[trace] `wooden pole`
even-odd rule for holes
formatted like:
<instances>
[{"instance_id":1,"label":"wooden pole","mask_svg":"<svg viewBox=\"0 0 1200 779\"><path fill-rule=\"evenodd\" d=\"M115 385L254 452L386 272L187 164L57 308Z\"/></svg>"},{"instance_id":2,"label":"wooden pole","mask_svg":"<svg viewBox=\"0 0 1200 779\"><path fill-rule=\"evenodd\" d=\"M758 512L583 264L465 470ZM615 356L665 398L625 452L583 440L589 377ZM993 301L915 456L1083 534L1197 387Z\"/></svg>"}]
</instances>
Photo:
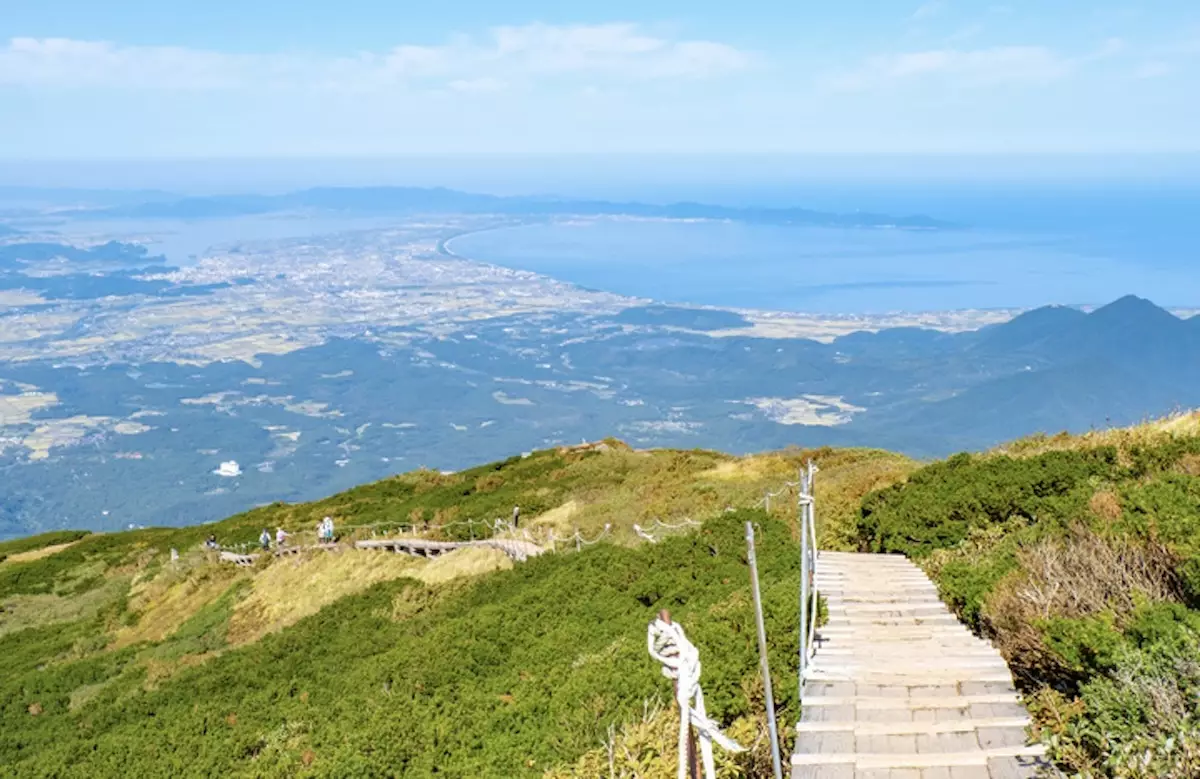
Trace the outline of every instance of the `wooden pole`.
<instances>
[{"instance_id":1,"label":"wooden pole","mask_svg":"<svg viewBox=\"0 0 1200 779\"><path fill-rule=\"evenodd\" d=\"M691 779L699 779L699 770L696 745L694 732L691 725L688 710L680 707L680 717L687 719L688 740L687 747L687 765ZM667 624L672 624L671 617L668 610L664 609L659 612L658 617ZM674 687L675 697L678 702L678 680L674 680Z\"/></svg>"}]
</instances>

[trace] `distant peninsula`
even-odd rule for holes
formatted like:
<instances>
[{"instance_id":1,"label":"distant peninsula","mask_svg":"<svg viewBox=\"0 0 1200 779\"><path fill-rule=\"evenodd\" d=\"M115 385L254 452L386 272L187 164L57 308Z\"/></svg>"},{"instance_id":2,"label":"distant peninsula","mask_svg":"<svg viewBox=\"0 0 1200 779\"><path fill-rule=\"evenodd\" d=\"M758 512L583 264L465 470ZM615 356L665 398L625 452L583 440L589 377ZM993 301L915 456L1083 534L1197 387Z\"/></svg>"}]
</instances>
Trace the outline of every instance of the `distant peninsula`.
<instances>
[{"instance_id":1,"label":"distant peninsula","mask_svg":"<svg viewBox=\"0 0 1200 779\"><path fill-rule=\"evenodd\" d=\"M280 195L222 195L150 201L76 212L91 217L130 218L223 218L293 211L316 211L343 215L372 216L429 213L489 214L532 217L585 216L623 216L643 218L728 220L754 224L935 230L954 228L953 224L922 215L894 216L864 212L830 213L800 208L734 207L686 202L661 205L632 202L617 202L550 197L500 196L464 192L443 188L379 187L329 187L308 189Z\"/></svg>"}]
</instances>

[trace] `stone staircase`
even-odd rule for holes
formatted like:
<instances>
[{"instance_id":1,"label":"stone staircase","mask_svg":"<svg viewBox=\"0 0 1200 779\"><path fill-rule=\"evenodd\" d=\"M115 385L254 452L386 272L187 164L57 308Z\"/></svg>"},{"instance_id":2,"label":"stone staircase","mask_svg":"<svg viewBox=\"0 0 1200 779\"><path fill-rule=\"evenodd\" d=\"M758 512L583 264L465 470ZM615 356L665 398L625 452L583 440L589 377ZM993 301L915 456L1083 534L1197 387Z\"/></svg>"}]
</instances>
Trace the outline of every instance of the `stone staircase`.
<instances>
[{"instance_id":1,"label":"stone staircase","mask_svg":"<svg viewBox=\"0 0 1200 779\"><path fill-rule=\"evenodd\" d=\"M817 633L815 657L806 672L803 707L792 765L792 779L1021 779L1038 775L1044 749L1027 745L1028 714L1019 699L1005 661L989 643L973 635L940 601L935 586L921 570L902 556L821 552L816 577L817 590L828 602L829 620Z\"/></svg>"}]
</instances>

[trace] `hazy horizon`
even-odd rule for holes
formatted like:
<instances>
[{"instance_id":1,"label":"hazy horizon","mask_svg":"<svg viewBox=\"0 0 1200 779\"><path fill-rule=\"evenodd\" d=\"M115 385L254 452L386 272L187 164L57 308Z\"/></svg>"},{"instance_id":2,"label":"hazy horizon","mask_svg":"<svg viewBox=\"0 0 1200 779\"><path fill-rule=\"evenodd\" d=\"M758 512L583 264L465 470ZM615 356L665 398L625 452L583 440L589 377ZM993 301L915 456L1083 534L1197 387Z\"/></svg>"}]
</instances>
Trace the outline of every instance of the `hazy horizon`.
<instances>
[{"instance_id":1,"label":"hazy horizon","mask_svg":"<svg viewBox=\"0 0 1200 779\"><path fill-rule=\"evenodd\" d=\"M0 188L159 190L184 195L275 193L318 186L394 186L443 187L496 194L635 197L641 192L660 193L682 199L695 199L706 190L773 190L852 187L975 186L1085 188L1097 185L1200 188L1200 153L1088 154L749 154L480 154L331 157L96 158L28 159L0 158Z\"/></svg>"}]
</instances>

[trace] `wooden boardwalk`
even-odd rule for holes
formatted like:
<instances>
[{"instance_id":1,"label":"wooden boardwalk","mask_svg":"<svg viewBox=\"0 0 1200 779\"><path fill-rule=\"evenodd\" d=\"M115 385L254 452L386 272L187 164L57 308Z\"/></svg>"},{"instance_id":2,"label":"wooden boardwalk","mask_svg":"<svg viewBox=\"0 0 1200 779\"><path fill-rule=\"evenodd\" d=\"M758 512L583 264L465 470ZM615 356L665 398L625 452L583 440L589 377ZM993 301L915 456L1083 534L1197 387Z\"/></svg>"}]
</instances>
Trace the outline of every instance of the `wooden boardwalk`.
<instances>
[{"instance_id":1,"label":"wooden boardwalk","mask_svg":"<svg viewBox=\"0 0 1200 779\"><path fill-rule=\"evenodd\" d=\"M494 548L503 552L515 561L522 562L542 554L546 551L542 546L523 540L497 538L472 541L439 541L417 538L395 537L391 538L354 541L354 549L387 551L413 556L431 558L458 549L472 547ZM272 549L269 553L278 556L295 554L312 549L322 549L330 551L339 551L343 548L337 544L324 543L304 546L286 546ZM253 565L262 552L240 553L224 550L218 555L222 561L246 567Z\"/></svg>"},{"instance_id":2,"label":"wooden boardwalk","mask_svg":"<svg viewBox=\"0 0 1200 779\"><path fill-rule=\"evenodd\" d=\"M1022 779L1035 776L1044 750L1039 746L1027 746L1028 714L1020 702L1005 661L989 643L971 634L941 602L934 585L919 568L901 556L820 552L816 588L828 600L829 620L817 633L816 654L806 674L803 706L792 767L792 779Z\"/></svg>"},{"instance_id":3,"label":"wooden boardwalk","mask_svg":"<svg viewBox=\"0 0 1200 779\"><path fill-rule=\"evenodd\" d=\"M546 549L531 542L516 539L494 538L471 541L439 541L417 538L396 537L392 538L364 540L355 542L355 547L361 549L376 549L423 557L435 557L453 550L472 547L493 548L503 552L515 561L521 562L544 553Z\"/></svg>"}]
</instances>

